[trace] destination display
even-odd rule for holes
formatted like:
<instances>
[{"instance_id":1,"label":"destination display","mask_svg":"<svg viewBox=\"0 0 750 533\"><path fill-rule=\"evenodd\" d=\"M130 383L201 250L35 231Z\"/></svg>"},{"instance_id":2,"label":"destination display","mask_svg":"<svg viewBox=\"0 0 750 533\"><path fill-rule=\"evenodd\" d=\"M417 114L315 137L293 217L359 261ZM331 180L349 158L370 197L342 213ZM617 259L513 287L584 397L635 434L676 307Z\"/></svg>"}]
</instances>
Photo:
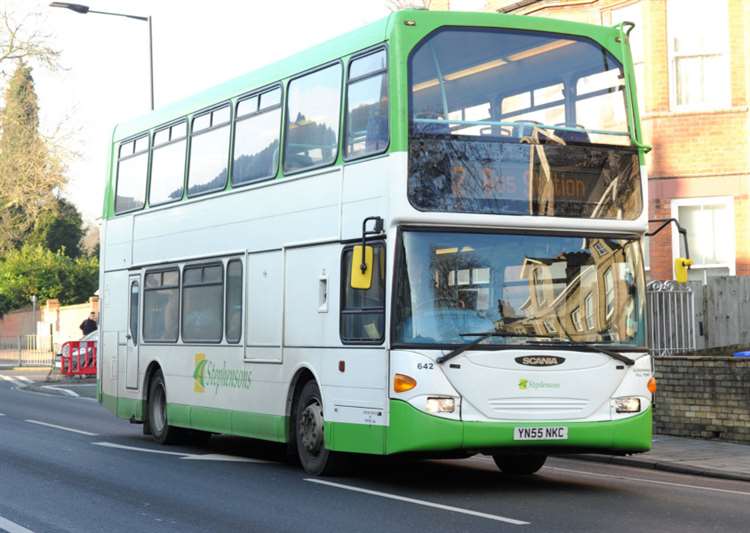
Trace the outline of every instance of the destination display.
<instances>
[{"instance_id":1,"label":"destination display","mask_svg":"<svg viewBox=\"0 0 750 533\"><path fill-rule=\"evenodd\" d=\"M639 160L636 151L627 147L560 144L555 143L529 144L514 142L434 138L414 138L410 145L408 192L410 202L417 210L514 215L530 215L634 220L642 213L642 201Z\"/></svg>"}]
</instances>

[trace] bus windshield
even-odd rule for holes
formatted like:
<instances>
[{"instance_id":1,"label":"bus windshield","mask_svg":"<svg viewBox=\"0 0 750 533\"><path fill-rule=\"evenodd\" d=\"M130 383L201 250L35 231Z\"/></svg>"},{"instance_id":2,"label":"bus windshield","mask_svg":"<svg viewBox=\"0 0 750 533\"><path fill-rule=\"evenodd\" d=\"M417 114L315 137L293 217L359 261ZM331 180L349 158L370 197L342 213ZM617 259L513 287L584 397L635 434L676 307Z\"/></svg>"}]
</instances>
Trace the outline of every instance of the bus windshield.
<instances>
[{"instance_id":1,"label":"bus windshield","mask_svg":"<svg viewBox=\"0 0 750 533\"><path fill-rule=\"evenodd\" d=\"M419 210L626 219L637 219L642 210L639 157L629 138L623 66L602 47L587 39L539 32L493 29L447 29L431 34L409 58L410 99L409 200Z\"/></svg>"},{"instance_id":2,"label":"bus windshield","mask_svg":"<svg viewBox=\"0 0 750 533\"><path fill-rule=\"evenodd\" d=\"M506 344L522 344L530 340L549 339L566 342L643 346L645 342L644 309L644 279L640 245L637 240L609 238L598 236L568 236L412 231L403 231L396 274L396 290L394 300L394 344L415 345L460 345L475 341L479 333L498 332L481 345Z\"/></svg>"}]
</instances>

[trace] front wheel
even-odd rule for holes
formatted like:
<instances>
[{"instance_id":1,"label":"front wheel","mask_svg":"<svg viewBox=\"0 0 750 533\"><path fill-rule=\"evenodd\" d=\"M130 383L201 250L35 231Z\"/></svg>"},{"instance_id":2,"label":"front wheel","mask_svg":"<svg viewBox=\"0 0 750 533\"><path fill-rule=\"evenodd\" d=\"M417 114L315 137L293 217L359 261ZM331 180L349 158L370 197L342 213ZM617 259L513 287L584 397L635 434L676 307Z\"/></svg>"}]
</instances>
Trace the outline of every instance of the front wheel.
<instances>
[{"instance_id":1,"label":"front wheel","mask_svg":"<svg viewBox=\"0 0 750 533\"><path fill-rule=\"evenodd\" d=\"M306 473L313 475L330 475L342 469L345 458L342 454L330 451L325 447L323 409L320 391L315 381L310 381L304 385L296 403L294 426L294 437L299 460Z\"/></svg>"},{"instance_id":2,"label":"front wheel","mask_svg":"<svg viewBox=\"0 0 750 533\"><path fill-rule=\"evenodd\" d=\"M515 475L532 475L542 468L546 461L547 455L530 454L526 455L507 455L495 454L493 459L497 466L504 474Z\"/></svg>"}]
</instances>

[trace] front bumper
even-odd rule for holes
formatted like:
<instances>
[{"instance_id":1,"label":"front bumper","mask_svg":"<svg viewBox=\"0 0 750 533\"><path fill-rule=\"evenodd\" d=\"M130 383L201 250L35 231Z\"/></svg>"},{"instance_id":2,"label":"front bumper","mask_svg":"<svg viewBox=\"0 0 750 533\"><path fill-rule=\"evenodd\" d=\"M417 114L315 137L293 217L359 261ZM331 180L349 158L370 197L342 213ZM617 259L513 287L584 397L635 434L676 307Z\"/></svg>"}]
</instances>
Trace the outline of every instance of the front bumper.
<instances>
[{"instance_id":1,"label":"front bumper","mask_svg":"<svg viewBox=\"0 0 750 533\"><path fill-rule=\"evenodd\" d=\"M517 451L533 449L550 453L580 453L591 452L621 455L648 451L651 447L652 431L652 411L650 407L642 413L626 418L611 421L589 422L544 421L536 422L467 422L443 419L420 411L403 401L390 399L390 422L386 432L385 452L389 454L405 452L432 452L461 450L476 451L490 451L494 450ZM513 441L513 428L523 426L546 427L566 426L568 430L568 439L564 441L554 440Z\"/></svg>"}]
</instances>

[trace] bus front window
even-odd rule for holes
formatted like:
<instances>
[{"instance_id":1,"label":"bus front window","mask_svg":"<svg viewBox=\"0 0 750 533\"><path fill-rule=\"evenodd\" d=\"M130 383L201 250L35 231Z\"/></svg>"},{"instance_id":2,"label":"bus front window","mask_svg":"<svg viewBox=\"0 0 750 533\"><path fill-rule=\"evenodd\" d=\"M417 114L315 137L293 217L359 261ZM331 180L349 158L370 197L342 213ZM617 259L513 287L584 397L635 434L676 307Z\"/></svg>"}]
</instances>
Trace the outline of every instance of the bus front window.
<instances>
[{"instance_id":1,"label":"bus front window","mask_svg":"<svg viewBox=\"0 0 750 533\"><path fill-rule=\"evenodd\" d=\"M588 236L564 236L405 231L402 236L396 275L397 279L394 306L394 344L447 346L473 342L479 333L498 332L497 336L482 344L523 344L527 339L549 338L560 341L602 343L640 347L645 343L644 318L644 279L639 241Z\"/></svg>"},{"instance_id":2,"label":"bus front window","mask_svg":"<svg viewBox=\"0 0 750 533\"><path fill-rule=\"evenodd\" d=\"M622 63L595 42L577 37L516 30L451 28L432 33L410 56L410 107L409 200L418 210L503 214L628 219L637 219L642 210L638 150L630 145Z\"/></svg>"}]
</instances>

